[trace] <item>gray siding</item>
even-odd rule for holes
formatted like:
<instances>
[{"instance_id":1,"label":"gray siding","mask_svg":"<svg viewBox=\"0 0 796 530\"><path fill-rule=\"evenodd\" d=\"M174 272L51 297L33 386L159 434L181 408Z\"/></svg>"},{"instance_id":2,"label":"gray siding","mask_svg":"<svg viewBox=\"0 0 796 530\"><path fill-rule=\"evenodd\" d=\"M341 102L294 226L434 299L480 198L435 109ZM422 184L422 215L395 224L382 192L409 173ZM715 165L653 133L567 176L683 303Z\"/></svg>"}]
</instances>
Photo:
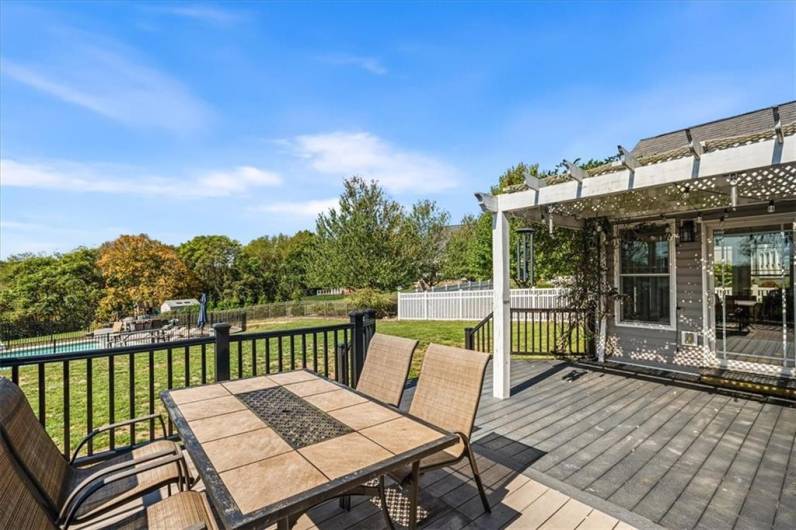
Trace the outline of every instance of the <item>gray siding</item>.
<instances>
[{"instance_id":1,"label":"gray siding","mask_svg":"<svg viewBox=\"0 0 796 530\"><path fill-rule=\"evenodd\" d=\"M664 366L675 369L691 369L705 364L702 345L705 339L700 336L700 347L678 347L679 331L691 331L702 332L703 322L702 294L703 290L702 277L701 234L697 232L696 242L690 243L677 243L675 259L678 314L678 331L616 326L614 316L608 318L606 342L606 353L614 360L654 366ZM613 249L608 249L607 258L609 277L613 279Z\"/></svg>"}]
</instances>

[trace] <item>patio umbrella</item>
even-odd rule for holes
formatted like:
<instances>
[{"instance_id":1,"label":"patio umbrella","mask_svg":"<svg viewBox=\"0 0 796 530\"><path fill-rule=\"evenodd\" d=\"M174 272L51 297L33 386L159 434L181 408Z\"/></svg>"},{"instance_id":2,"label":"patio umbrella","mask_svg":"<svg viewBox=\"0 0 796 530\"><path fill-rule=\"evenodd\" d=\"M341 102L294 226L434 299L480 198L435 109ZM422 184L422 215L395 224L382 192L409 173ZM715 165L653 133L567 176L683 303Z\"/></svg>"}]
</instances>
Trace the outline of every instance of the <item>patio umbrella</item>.
<instances>
[{"instance_id":1,"label":"patio umbrella","mask_svg":"<svg viewBox=\"0 0 796 530\"><path fill-rule=\"evenodd\" d=\"M202 293L200 297L200 303L199 314L197 324L198 328L202 329L207 322L208 318L207 313L207 297L205 293Z\"/></svg>"}]
</instances>

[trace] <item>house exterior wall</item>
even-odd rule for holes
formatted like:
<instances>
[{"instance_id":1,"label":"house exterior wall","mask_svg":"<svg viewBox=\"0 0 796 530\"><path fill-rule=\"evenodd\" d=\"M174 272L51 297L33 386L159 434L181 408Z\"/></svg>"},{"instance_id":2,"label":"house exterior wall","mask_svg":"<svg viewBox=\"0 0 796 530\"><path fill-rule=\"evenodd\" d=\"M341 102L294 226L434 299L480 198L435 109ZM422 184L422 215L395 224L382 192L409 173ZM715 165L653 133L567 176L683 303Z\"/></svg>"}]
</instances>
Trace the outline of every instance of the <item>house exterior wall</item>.
<instances>
[{"instance_id":1,"label":"house exterior wall","mask_svg":"<svg viewBox=\"0 0 796 530\"><path fill-rule=\"evenodd\" d=\"M700 226L698 225L695 241L687 243L675 242L675 254L674 280L676 288L676 329L657 329L650 327L617 325L615 314L609 316L606 329L606 354L609 359L617 361L657 367L664 366L670 369L692 371L699 367L716 365L714 356L709 353L702 335L704 323L703 298L703 265ZM699 346L684 346L680 344L681 331L691 331L699 333ZM609 278L614 278L614 247L606 248L606 260Z\"/></svg>"}]
</instances>

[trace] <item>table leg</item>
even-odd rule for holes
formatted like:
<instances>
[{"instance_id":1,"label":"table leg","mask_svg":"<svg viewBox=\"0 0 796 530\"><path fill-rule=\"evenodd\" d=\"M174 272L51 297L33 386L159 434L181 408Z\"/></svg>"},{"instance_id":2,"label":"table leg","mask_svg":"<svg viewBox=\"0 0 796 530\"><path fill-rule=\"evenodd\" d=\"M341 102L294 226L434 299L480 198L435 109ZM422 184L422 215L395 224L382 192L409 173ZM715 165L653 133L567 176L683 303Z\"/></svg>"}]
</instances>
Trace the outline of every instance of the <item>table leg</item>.
<instances>
[{"instance_id":1,"label":"table leg","mask_svg":"<svg viewBox=\"0 0 796 530\"><path fill-rule=\"evenodd\" d=\"M289 517L285 517L283 518L278 520L277 525L277 530L289 530L292 526L291 522Z\"/></svg>"},{"instance_id":2,"label":"table leg","mask_svg":"<svg viewBox=\"0 0 796 530\"><path fill-rule=\"evenodd\" d=\"M340 508L346 511L351 511L351 496L343 496L341 497L340 497L338 502Z\"/></svg>"},{"instance_id":3,"label":"table leg","mask_svg":"<svg viewBox=\"0 0 796 530\"><path fill-rule=\"evenodd\" d=\"M410 530L413 530L417 528L417 512L419 488L419 468L420 462L417 461L412 464L412 472L410 486L409 524L408 526Z\"/></svg>"}]
</instances>

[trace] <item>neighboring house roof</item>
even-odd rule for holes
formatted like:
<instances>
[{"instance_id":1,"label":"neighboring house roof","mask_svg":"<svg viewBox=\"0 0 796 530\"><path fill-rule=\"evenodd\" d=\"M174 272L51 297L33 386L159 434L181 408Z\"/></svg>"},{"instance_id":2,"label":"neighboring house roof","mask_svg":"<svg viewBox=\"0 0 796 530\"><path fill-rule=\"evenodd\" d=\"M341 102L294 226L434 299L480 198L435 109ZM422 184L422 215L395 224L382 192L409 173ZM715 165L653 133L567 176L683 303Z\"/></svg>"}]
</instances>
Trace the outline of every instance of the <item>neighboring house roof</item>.
<instances>
[{"instance_id":1,"label":"neighboring house roof","mask_svg":"<svg viewBox=\"0 0 796 530\"><path fill-rule=\"evenodd\" d=\"M198 305L200 302L196 299L193 298L189 299L180 299L168 300L164 301L162 305L178 306L181 305Z\"/></svg>"}]
</instances>

